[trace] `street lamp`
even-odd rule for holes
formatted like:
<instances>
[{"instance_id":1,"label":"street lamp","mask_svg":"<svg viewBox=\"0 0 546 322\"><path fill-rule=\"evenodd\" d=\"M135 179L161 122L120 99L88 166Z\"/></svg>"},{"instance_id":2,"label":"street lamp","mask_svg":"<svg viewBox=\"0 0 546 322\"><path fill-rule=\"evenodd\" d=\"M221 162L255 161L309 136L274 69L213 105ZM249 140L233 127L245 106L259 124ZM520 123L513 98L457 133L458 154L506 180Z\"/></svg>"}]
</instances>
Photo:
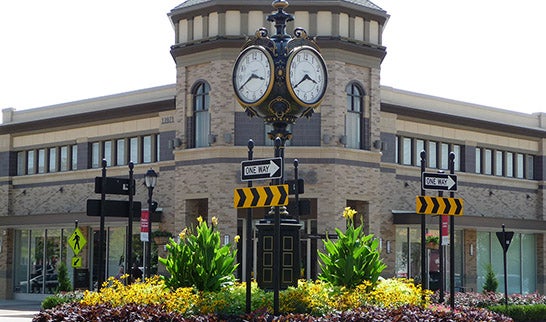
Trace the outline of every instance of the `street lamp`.
<instances>
[{"instance_id":1,"label":"street lamp","mask_svg":"<svg viewBox=\"0 0 546 322\"><path fill-rule=\"evenodd\" d=\"M151 222L151 218L153 210L152 203L153 205L152 195L153 197L153 190L157 182L157 178L158 176L156 172L151 168L145 173L145 184L148 189L148 238L146 251L147 251L146 255L145 276L150 277L151 276L150 272L151 268L151 229L152 231Z\"/></svg>"}]
</instances>

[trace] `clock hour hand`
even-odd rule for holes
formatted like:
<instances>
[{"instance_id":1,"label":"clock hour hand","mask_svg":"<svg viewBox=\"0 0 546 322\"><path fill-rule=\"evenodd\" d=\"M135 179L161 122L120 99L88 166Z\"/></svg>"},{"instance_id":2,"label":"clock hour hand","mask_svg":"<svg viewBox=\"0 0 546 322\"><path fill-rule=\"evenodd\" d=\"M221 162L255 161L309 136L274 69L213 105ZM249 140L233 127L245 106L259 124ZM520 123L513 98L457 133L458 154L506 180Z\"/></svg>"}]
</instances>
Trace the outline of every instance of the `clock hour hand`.
<instances>
[{"instance_id":1,"label":"clock hour hand","mask_svg":"<svg viewBox=\"0 0 546 322\"><path fill-rule=\"evenodd\" d=\"M305 74L305 76L293 87L295 88L299 86L300 84L306 80L309 80L316 84L317 82L313 79L307 74Z\"/></svg>"},{"instance_id":2,"label":"clock hour hand","mask_svg":"<svg viewBox=\"0 0 546 322\"><path fill-rule=\"evenodd\" d=\"M264 78L255 74L256 73L252 73L246 81L240 86L239 90L242 90L247 83L253 79L258 78L256 79L264 80Z\"/></svg>"}]
</instances>

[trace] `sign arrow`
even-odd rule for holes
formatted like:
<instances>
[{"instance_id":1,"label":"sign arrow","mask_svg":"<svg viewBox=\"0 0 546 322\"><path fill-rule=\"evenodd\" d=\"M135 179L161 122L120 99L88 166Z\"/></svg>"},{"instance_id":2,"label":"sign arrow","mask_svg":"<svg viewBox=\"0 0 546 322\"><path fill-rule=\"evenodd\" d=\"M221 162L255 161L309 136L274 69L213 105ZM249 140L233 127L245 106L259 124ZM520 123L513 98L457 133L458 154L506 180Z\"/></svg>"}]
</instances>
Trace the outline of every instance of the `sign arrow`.
<instances>
[{"instance_id":1,"label":"sign arrow","mask_svg":"<svg viewBox=\"0 0 546 322\"><path fill-rule=\"evenodd\" d=\"M422 185L423 189L428 190L436 190L453 191L457 191L457 176L453 174L435 173L431 173L423 172L422 177Z\"/></svg>"},{"instance_id":2,"label":"sign arrow","mask_svg":"<svg viewBox=\"0 0 546 322\"><path fill-rule=\"evenodd\" d=\"M249 160L241 162L241 180L244 181L256 180L271 179L280 178L282 175L282 158L273 158L269 159Z\"/></svg>"}]
</instances>

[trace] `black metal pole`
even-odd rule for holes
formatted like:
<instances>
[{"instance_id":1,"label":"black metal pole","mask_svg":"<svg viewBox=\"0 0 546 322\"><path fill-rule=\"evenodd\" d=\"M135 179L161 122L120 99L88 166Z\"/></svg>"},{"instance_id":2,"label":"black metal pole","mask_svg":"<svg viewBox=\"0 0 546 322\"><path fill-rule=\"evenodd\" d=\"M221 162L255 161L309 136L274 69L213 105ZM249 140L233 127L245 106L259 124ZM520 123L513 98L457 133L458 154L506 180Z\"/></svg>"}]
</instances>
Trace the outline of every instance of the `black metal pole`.
<instances>
[{"instance_id":1,"label":"black metal pole","mask_svg":"<svg viewBox=\"0 0 546 322\"><path fill-rule=\"evenodd\" d=\"M129 166L129 212L127 234L127 246L126 255L125 268L124 272L127 273L131 271L132 265L132 247L133 225L133 192L135 189L133 179L134 181L134 163L131 161L128 166ZM130 275L129 273L125 283L129 284L131 281Z\"/></svg>"},{"instance_id":2,"label":"black metal pole","mask_svg":"<svg viewBox=\"0 0 546 322\"><path fill-rule=\"evenodd\" d=\"M252 225L253 213L252 208L248 208L247 211L246 239L246 270L245 274L246 284L246 313L251 313L251 279L253 255L252 232ZM253 160L253 153L254 143L252 139L249 139L248 144L248 160ZM251 180L247 183L248 187L252 187L253 184Z\"/></svg>"},{"instance_id":3,"label":"black metal pole","mask_svg":"<svg viewBox=\"0 0 546 322\"><path fill-rule=\"evenodd\" d=\"M445 293L444 282L444 274L445 270L444 261L444 254L442 242L443 236L443 215L438 215L439 221L439 247L438 251L439 261L439 302L442 303L445 301L445 297L444 291ZM443 197L443 191L438 191L438 195L439 197Z\"/></svg>"},{"instance_id":4,"label":"black metal pole","mask_svg":"<svg viewBox=\"0 0 546 322\"><path fill-rule=\"evenodd\" d=\"M275 209L274 228L274 257L273 268L274 272L273 276L274 296L273 304L274 308L274 315L279 315L279 311L280 303L279 299L280 283L280 279L281 251L281 247L280 220L280 207L276 205ZM281 147L282 143L281 138L277 137L274 142L275 142L275 157L281 157ZM279 184L282 179L275 179L275 184Z\"/></svg>"},{"instance_id":5,"label":"black metal pole","mask_svg":"<svg viewBox=\"0 0 546 322\"><path fill-rule=\"evenodd\" d=\"M152 209L152 205L153 201L152 200L154 187L150 186L149 188L148 186L148 234L147 232L148 238L147 245L146 252L147 250L146 259L146 277L150 278L151 274L150 272L151 270L151 237L152 223L151 219L153 211Z\"/></svg>"},{"instance_id":6,"label":"black metal pole","mask_svg":"<svg viewBox=\"0 0 546 322\"><path fill-rule=\"evenodd\" d=\"M100 216L99 247L99 262L97 266L98 268L97 285L97 289L99 292L101 288L104 281L104 275L105 239L105 203L106 193L105 195L106 187L106 171L107 163L106 159L102 159L102 171L101 194Z\"/></svg>"},{"instance_id":7,"label":"black metal pole","mask_svg":"<svg viewBox=\"0 0 546 322\"><path fill-rule=\"evenodd\" d=\"M426 251L425 247L426 239L426 221L425 215L421 215L421 256L421 268L422 286L423 290L428 288L428 275L426 271ZM420 154L421 160L421 179L423 174L426 170L426 153L423 149ZM421 184L421 196L425 196L425 189L423 188L423 184ZM424 294L423 297L424 299Z\"/></svg>"},{"instance_id":8,"label":"black metal pole","mask_svg":"<svg viewBox=\"0 0 546 322\"><path fill-rule=\"evenodd\" d=\"M455 219L453 215L450 218L450 307L453 312L455 305ZM449 163L450 175L455 173L454 159L455 161L455 153L451 152L449 155ZM454 195L454 191L450 192L450 197L453 198L455 194Z\"/></svg>"},{"instance_id":9,"label":"black metal pole","mask_svg":"<svg viewBox=\"0 0 546 322\"><path fill-rule=\"evenodd\" d=\"M502 238L503 258L504 279L504 284L505 302L505 306L508 306L508 292L507 287L508 289L507 278L507 260L506 255L507 251L506 242L506 235L505 226L503 223L502 228Z\"/></svg>"},{"instance_id":10,"label":"black metal pole","mask_svg":"<svg viewBox=\"0 0 546 322\"><path fill-rule=\"evenodd\" d=\"M296 212L296 218L299 222L300 213L299 196L299 175L298 170L299 162L296 158L293 162L294 167L295 187L295 202L296 208L295 206Z\"/></svg>"}]
</instances>

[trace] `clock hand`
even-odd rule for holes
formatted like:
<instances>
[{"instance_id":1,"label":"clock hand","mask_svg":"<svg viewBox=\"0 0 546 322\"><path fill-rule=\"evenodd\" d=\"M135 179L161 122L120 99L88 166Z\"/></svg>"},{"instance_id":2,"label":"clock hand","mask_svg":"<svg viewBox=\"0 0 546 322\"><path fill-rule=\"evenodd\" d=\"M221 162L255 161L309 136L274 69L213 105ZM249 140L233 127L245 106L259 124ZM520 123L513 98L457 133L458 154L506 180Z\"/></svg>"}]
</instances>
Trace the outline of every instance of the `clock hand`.
<instances>
[{"instance_id":1,"label":"clock hand","mask_svg":"<svg viewBox=\"0 0 546 322\"><path fill-rule=\"evenodd\" d=\"M300 84L306 80L309 80L316 84L316 81L311 78L310 77L308 74L304 74L306 75L293 87L295 88L299 86Z\"/></svg>"},{"instance_id":2,"label":"clock hand","mask_svg":"<svg viewBox=\"0 0 546 322\"><path fill-rule=\"evenodd\" d=\"M255 74L254 72L253 74L251 74L249 78L240 86L239 90L243 89L244 86L250 81L255 78L257 78L261 80L264 80L264 78Z\"/></svg>"}]
</instances>

